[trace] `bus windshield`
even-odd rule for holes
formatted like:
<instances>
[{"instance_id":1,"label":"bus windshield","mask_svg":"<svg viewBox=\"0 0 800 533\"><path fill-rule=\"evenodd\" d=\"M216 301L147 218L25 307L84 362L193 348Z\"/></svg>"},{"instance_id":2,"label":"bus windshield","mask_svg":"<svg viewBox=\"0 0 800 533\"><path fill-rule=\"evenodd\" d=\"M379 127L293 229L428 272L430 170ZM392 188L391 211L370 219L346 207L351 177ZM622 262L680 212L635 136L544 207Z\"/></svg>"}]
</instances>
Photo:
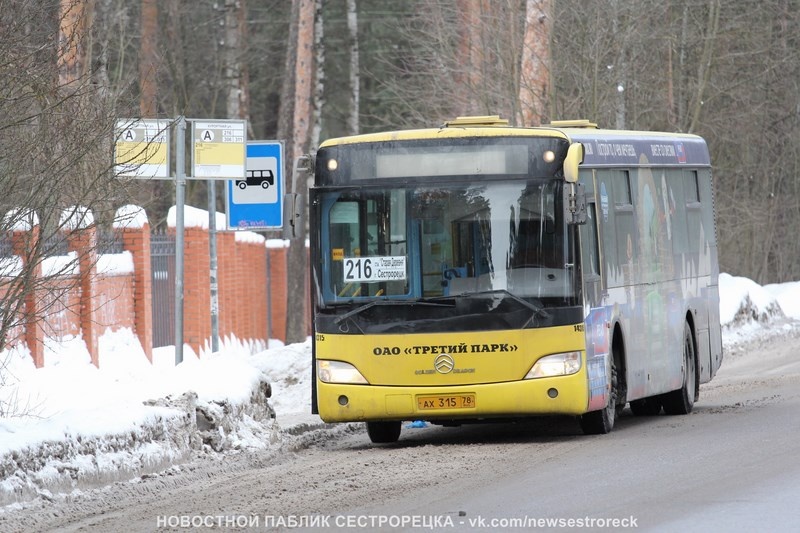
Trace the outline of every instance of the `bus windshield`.
<instances>
[{"instance_id":1,"label":"bus windshield","mask_svg":"<svg viewBox=\"0 0 800 533\"><path fill-rule=\"evenodd\" d=\"M316 203L320 206L322 271L318 283L323 307L348 306L347 319L363 322L359 327L385 327L388 322L424 322L437 331L472 316L488 322L486 312L503 318L497 327L536 327L545 323L553 326L553 313L545 310L580 305L579 283L573 258L570 234L563 216L561 179L516 179L465 183L413 184L390 189L373 187L319 191Z\"/></svg>"}]
</instances>

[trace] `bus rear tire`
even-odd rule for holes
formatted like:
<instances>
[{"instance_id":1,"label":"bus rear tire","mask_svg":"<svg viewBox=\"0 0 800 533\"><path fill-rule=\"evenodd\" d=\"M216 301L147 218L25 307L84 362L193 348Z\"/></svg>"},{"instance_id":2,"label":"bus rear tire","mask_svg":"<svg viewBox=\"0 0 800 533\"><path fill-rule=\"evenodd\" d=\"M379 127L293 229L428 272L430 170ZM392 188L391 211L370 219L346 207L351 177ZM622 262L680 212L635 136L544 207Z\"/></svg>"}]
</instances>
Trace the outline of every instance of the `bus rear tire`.
<instances>
[{"instance_id":1,"label":"bus rear tire","mask_svg":"<svg viewBox=\"0 0 800 533\"><path fill-rule=\"evenodd\" d=\"M655 416L661 413L662 403L660 397L650 397L632 401L630 403L631 412L637 416Z\"/></svg>"},{"instance_id":2,"label":"bus rear tire","mask_svg":"<svg viewBox=\"0 0 800 533\"><path fill-rule=\"evenodd\" d=\"M696 391L696 354L691 326L687 323L685 327L683 353L683 384L681 388L663 395L663 405L665 413L669 415L683 415L688 414L692 411L695 399Z\"/></svg>"},{"instance_id":3,"label":"bus rear tire","mask_svg":"<svg viewBox=\"0 0 800 533\"><path fill-rule=\"evenodd\" d=\"M393 443L398 441L401 430L401 421L391 421L389 422L368 422L366 423L368 435L372 443Z\"/></svg>"}]
</instances>

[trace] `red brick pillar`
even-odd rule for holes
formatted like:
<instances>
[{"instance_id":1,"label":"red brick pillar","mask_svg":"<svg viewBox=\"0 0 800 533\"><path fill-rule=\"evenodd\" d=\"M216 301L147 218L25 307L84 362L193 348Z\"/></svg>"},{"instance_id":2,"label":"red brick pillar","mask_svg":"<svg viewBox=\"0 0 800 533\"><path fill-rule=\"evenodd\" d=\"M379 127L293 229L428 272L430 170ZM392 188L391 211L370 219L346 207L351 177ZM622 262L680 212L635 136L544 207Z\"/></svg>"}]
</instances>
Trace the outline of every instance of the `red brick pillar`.
<instances>
[{"instance_id":1,"label":"red brick pillar","mask_svg":"<svg viewBox=\"0 0 800 533\"><path fill-rule=\"evenodd\" d=\"M133 297L134 303L134 321L135 332L148 359L152 362L152 342L153 328L152 305L152 273L150 228L149 223L145 223L140 227L123 227L118 229L121 233L124 249L132 254L134 269L134 293Z\"/></svg>"},{"instance_id":2,"label":"red brick pillar","mask_svg":"<svg viewBox=\"0 0 800 533\"><path fill-rule=\"evenodd\" d=\"M241 310L238 317L241 322L239 339L252 341L255 337L253 329L253 325L257 311L256 300L258 293L258 286L261 281L260 272L257 268L258 265L254 264L251 252L252 244L247 241L236 241L237 255L240 259L241 263L241 268L242 280L237 288L240 293L246 300L246 304L245 308Z\"/></svg>"},{"instance_id":3,"label":"red brick pillar","mask_svg":"<svg viewBox=\"0 0 800 533\"><path fill-rule=\"evenodd\" d=\"M225 305L225 312L231 325L229 333L235 336L239 341L243 341L245 337L242 328L241 319L250 311L247 299L247 292L246 288L249 282L248 275L245 266L241 261L240 244L237 240L235 232L227 232L225 241L228 251L225 272L227 294L224 299Z\"/></svg>"},{"instance_id":4,"label":"red brick pillar","mask_svg":"<svg viewBox=\"0 0 800 533\"><path fill-rule=\"evenodd\" d=\"M93 364L97 367L99 366L99 337L101 333L95 306L97 300L95 287L97 255L97 238L95 225L89 227L72 230L67 237L69 249L77 254L80 272L79 276L80 290L80 324L82 335Z\"/></svg>"},{"instance_id":5,"label":"red brick pillar","mask_svg":"<svg viewBox=\"0 0 800 533\"><path fill-rule=\"evenodd\" d=\"M250 315L250 326L251 338L255 340L266 340L265 330L266 320L266 285L268 282L268 276L266 270L266 250L261 241L248 244L249 264L252 270L254 283L253 288L251 304L253 311Z\"/></svg>"},{"instance_id":6,"label":"red brick pillar","mask_svg":"<svg viewBox=\"0 0 800 533\"><path fill-rule=\"evenodd\" d=\"M208 230L198 227L186 227L184 231L184 342L192 347L199 357L202 350L210 340L211 330L210 311L211 313L209 238Z\"/></svg>"},{"instance_id":7,"label":"red brick pillar","mask_svg":"<svg viewBox=\"0 0 800 533\"><path fill-rule=\"evenodd\" d=\"M238 263L235 256L234 235L228 232L217 232L217 241L218 283L219 325L220 344L227 337L232 334L238 335L235 317L236 309L244 303L239 299L239 295L234 292L235 273L233 271Z\"/></svg>"},{"instance_id":8,"label":"red brick pillar","mask_svg":"<svg viewBox=\"0 0 800 533\"><path fill-rule=\"evenodd\" d=\"M249 336L247 329L247 316L254 311L251 306L253 295L249 290L254 281L251 266L247 261L247 246L241 241L234 241L233 245L234 251L233 255L236 259L236 264L234 269L235 277L235 291L238 301L238 305L232 310L234 319L236 323L235 335L240 342L246 341Z\"/></svg>"},{"instance_id":9,"label":"red brick pillar","mask_svg":"<svg viewBox=\"0 0 800 533\"><path fill-rule=\"evenodd\" d=\"M41 261L32 266L34 271L30 273L34 290L26 291L24 298L24 338L36 368L44 367L44 341L45 335L39 307L39 297L38 280L41 276ZM40 229L38 225L33 227L28 231L22 230L12 232L12 239L13 253L21 258L24 269L30 261L29 252L35 248L36 243L40 237Z\"/></svg>"}]
</instances>

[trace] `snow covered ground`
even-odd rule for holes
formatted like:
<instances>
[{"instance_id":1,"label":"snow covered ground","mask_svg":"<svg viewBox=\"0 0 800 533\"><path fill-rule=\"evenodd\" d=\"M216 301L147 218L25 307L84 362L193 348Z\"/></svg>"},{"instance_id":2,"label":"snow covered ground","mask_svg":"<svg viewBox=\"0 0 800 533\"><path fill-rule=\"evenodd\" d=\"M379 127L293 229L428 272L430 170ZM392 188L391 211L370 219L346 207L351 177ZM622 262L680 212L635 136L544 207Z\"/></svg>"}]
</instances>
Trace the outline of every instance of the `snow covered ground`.
<instances>
[{"instance_id":1,"label":"snow covered ground","mask_svg":"<svg viewBox=\"0 0 800 533\"><path fill-rule=\"evenodd\" d=\"M319 426L322 421L310 414L310 342L285 346L273 340L268 348L225 338L219 353L198 357L190 350L184 350L184 363L174 366L174 348L155 349L153 365L149 363L131 330L107 331L100 341L100 369L93 367L80 337L46 347L46 367L36 370L26 350L14 349L0 353L0 475L0 514L19 506L21 502L35 497L54 498L61 494L159 471L199 453L226 454L245 449L279 447L287 434ZM761 287L749 279L720 275L720 307L726 348L770 332L777 324L800 319L800 282Z\"/></svg>"}]
</instances>

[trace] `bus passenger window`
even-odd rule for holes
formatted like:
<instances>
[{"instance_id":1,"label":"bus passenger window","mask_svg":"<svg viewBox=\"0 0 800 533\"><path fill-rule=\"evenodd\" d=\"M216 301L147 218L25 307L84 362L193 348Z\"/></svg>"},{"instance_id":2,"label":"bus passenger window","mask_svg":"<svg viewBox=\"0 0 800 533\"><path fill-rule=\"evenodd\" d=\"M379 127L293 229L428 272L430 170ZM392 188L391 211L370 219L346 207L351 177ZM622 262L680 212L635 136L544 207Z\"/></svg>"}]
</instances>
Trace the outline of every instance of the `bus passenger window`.
<instances>
[{"instance_id":1,"label":"bus passenger window","mask_svg":"<svg viewBox=\"0 0 800 533\"><path fill-rule=\"evenodd\" d=\"M698 176L697 171L684 171L684 193L686 205L689 247L689 251L693 253L700 253L700 236L702 228L702 220L701 216L702 210L702 205L700 202Z\"/></svg>"},{"instance_id":2,"label":"bus passenger window","mask_svg":"<svg viewBox=\"0 0 800 533\"><path fill-rule=\"evenodd\" d=\"M584 275L593 275L600 276L599 261L599 256L597 242L597 229L595 207L595 203L587 203L587 223L581 227L581 236L583 255L583 269Z\"/></svg>"},{"instance_id":3,"label":"bus passenger window","mask_svg":"<svg viewBox=\"0 0 800 533\"><path fill-rule=\"evenodd\" d=\"M685 171L684 174L685 180L685 184L684 188L686 201L688 203L697 203L700 201L698 177L697 171Z\"/></svg>"}]
</instances>

